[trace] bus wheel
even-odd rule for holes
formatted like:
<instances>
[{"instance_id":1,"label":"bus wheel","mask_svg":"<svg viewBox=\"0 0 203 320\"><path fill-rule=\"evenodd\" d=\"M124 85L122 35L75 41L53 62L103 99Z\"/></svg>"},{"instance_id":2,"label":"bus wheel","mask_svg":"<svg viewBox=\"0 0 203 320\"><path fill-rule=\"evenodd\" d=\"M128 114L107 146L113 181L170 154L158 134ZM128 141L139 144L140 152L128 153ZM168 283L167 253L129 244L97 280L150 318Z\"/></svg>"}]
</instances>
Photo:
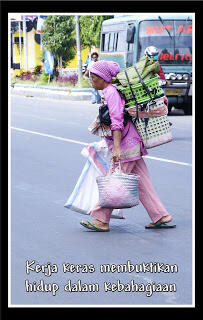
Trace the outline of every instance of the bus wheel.
<instances>
[{"instance_id":1,"label":"bus wheel","mask_svg":"<svg viewBox=\"0 0 203 320\"><path fill-rule=\"evenodd\" d=\"M184 107L184 111L185 115L192 115L192 99L188 99L190 100L186 102Z\"/></svg>"},{"instance_id":2,"label":"bus wheel","mask_svg":"<svg viewBox=\"0 0 203 320\"><path fill-rule=\"evenodd\" d=\"M171 105L168 105L168 114L170 114L172 107Z\"/></svg>"}]
</instances>

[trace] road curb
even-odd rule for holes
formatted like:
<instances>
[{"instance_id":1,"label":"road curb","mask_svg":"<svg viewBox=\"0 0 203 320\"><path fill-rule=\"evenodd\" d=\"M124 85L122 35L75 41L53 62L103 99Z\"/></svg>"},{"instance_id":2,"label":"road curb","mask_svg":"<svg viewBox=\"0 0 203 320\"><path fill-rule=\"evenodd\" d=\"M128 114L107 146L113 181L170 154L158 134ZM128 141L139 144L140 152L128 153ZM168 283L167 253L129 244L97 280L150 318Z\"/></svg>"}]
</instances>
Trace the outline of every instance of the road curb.
<instances>
[{"instance_id":1,"label":"road curb","mask_svg":"<svg viewBox=\"0 0 203 320\"><path fill-rule=\"evenodd\" d=\"M85 100L87 101L91 100L91 93L92 89L90 88L78 89L58 87L53 87L41 86L37 87L33 85L24 85L16 84L11 89L11 94L22 95L28 97L52 98L55 99L68 100L77 101L77 100L81 101Z\"/></svg>"}]
</instances>

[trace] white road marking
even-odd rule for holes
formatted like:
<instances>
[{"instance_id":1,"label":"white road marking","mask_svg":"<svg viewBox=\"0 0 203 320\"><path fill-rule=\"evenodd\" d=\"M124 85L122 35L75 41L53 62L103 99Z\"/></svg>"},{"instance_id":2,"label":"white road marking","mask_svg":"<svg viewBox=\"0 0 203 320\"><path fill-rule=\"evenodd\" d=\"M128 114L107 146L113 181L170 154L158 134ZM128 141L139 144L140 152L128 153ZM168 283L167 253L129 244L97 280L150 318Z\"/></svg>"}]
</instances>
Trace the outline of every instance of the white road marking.
<instances>
[{"instance_id":1,"label":"white road marking","mask_svg":"<svg viewBox=\"0 0 203 320\"><path fill-rule=\"evenodd\" d=\"M11 129L27 133L34 134L50 138L59 140L73 143L83 145L88 145L89 143L84 142L76 140L64 138L52 135L42 133L34 131L32 131L20 128L14 127L10 127ZM155 160L165 162L177 164L187 166L192 166L192 164L184 162L180 162L178 161L161 158L150 156L146 156L144 157L153 160Z\"/></svg>"},{"instance_id":2,"label":"white road marking","mask_svg":"<svg viewBox=\"0 0 203 320\"><path fill-rule=\"evenodd\" d=\"M56 119L54 118L43 118L40 116L27 114L20 112L13 112L13 115L20 115L21 117L24 116L22 117L36 118L41 120L45 120L56 121Z\"/></svg>"},{"instance_id":3,"label":"white road marking","mask_svg":"<svg viewBox=\"0 0 203 320\"><path fill-rule=\"evenodd\" d=\"M145 156L145 158L149 158L149 159L161 161L166 162L178 164L188 166L192 166L192 164L183 162L179 162L179 161L172 160L161 158L149 156Z\"/></svg>"},{"instance_id":4,"label":"white road marking","mask_svg":"<svg viewBox=\"0 0 203 320\"><path fill-rule=\"evenodd\" d=\"M59 137L52 135L42 133L28 130L20 128L12 127L10 128L12 129L23 132L27 133L34 134L46 137L55 139L63 141L70 142L82 145L87 145L88 143L83 142L75 140Z\"/></svg>"}]
</instances>

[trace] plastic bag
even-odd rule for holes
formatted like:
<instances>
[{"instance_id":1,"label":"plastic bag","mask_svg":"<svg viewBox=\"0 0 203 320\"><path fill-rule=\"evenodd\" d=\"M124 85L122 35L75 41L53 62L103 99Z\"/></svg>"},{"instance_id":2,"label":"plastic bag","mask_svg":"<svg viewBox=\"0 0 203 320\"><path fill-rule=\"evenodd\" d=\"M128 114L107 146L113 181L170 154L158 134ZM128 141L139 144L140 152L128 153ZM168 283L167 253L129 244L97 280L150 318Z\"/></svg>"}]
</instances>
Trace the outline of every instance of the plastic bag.
<instances>
[{"instance_id":1,"label":"plastic bag","mask_svg":"<svg viewBox=\"0 0 203 320\"><path fill-rule=\"evenodd\" d=\"M72 193L66 202L64 206L70 210L84 214L89 215L94 207L99 201L99 194L96 179L98 176L107 174L109 167L109 156L108 149L104 140L85 146L81 153L87 160L80 176L76 184ZM124 219L122 210L114 210L110 218Z\"/></svg>"}]
</instances>

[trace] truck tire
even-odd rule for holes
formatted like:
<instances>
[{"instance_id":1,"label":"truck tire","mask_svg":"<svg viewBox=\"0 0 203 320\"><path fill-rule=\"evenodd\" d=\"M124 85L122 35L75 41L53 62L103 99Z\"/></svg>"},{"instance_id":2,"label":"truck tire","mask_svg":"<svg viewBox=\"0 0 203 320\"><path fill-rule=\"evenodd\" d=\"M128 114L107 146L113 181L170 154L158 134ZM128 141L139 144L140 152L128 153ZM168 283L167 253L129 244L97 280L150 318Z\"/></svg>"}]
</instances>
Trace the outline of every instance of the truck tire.
<instances>
[{"instance_id":1,"label":"truck tire","mask_svg":"<svg viewBox=\"0 0 203 320\"><path fill-rule=\"evenodd\" d=\"M170 114L172 107L173 106L168 104L168 116Z\"/></svg>"},{"instance_id":2,"label":"truck tire","mask_svg":"<svg viewBox=\"0 0 203 320\"><path fill-rule=\"evenodd\" d=\"M191 96L185 104L184 109L185 116L186 115L192 115L192 99Z\"/></svg>"}]
</instances>

